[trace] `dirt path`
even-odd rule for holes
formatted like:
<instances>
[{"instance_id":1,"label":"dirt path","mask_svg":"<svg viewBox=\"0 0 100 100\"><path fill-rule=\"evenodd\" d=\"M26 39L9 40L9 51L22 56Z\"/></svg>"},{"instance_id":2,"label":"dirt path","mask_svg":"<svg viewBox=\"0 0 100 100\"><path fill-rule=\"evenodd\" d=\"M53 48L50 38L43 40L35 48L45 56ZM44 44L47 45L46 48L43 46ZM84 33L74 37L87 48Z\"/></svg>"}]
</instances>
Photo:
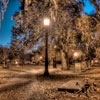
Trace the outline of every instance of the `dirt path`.
<instances>
[{"instance_id":1,"label":"dirt path","mask_svg":"<svg viewBox=\"0 0 100 100\"><path fill-rule=\"evenodd\" d=\"M29 71L23 71L9 70L7 74L7 71L1 71L0 74L1 81L4 77L7 83L7 79L8 79L8 83L10 83L10 81L9 79L14 79L14 82L17 84L13 84L15 85L11 87L2 91L0 91L0 100L100 100L100 68L98 67L94 67L96 68L91 68L91 69L81 73L74 73L66 71L58 71L54 73L50 73L52 74L48 77L44 77L41 75L35 75L38 73L42 73L40 69L40 71L33 70ZM69 93L65 91L64 92L60 91L58 91L58 87L67 82L70 80L74 80L77 79L90 79L88 80L92 83L96 83L96 91L92 88L91 87L88 91L88 98L85 93L82 93L80 96L76 93ZM11 83L13 83L12 81ZM2 84L4 84L3 82ZM18 82L15 82L16 81Z\"/></svg>"},{"instance_id":2,"label":"dirt path","mask_svg":"<svg viewBox=\"0 0 100 100\"><path fill-rule=\"evenodd\" d=\"M27 74L24 73L24 74L16 76L19 80L17 80L16 84L14 84L15 85L11 87L11 86L6 89L2 91L0 91L0 100L46 100L46 99L43 94L42 91L40 91L38 83L35 75L33 74L29 74L25 73ZM11 82L13 83L13 81Z\"/></svg>"},{"instance_id":3,"label":"dirt path","mask_svg":"<svg viewBox=\"0 0 100 100\"><path fill-rule=\"evenodd\" d=\"M94 67L96 68L90 68L90 70L86 70L85 72L79 73L74 73L74 74L70 72L69 74L68 71L58 72L54 74L52 74L49 78L45 78L41 76L38 76L38 80L41 87L41 90L44 89L44 94L46 95L47 99L48 100L100 100L100 68L98 67ZM71 80L77 80L75 79L79 80L84 79L88 79L90 85L91 85L88 89L87 91L78 93L70 93L66 91L58 91L58 88L62 85ZM93 87L93 83L95 83L96 86L94 86Z\"/></svg>"}]
</instances>

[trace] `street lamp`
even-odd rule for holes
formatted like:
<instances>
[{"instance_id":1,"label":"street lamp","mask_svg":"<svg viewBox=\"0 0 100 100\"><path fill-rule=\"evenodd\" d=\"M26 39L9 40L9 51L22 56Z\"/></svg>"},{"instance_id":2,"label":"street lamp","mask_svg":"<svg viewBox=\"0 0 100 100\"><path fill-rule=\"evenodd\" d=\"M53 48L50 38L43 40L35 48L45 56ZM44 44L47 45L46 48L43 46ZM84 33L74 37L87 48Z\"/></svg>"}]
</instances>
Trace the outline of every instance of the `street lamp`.
<instances>
[{"instance_id":1,"label":"street lamp","mask_svg":"<svg viewBox=\"0 0 100 100\"><path fill-rule=\"evenodd\" d=\"M75 52L74 52L73 56L75 60L82 60L82 52L81 51L77 51Z\"/></svg>"},{"instance_id":2,"label":"street lamp","mask_svg":"<svg viewBox=\"0 0 100 100\"><path fill-rule=\"evenodd\" d=\"M50 19L49 18L45 18L44 20L44 24L45 26L49 26L50 24Z\"/></svg>"},{"instance_id":3,"label":"street lamp","mask_svg":"<svg viewBox=\"0 0 100 100\"><path fill-rule=\"evenodd\" d=\"M16 63L15 61L16 65L18 64L17 60Z\"/></svg>"},{"instance_id":4,"label":"street lamp","mask_svg":"<svg viewBox=\"0 0 100 100\"><path fill-rule=\"evenodd\" d=\"M46 30L45 35L45 69L44 76L49 76L48 67L48 30ZM44 25L45 27L50 25L50 19L49 18L45 18L44 21Z\"/></svg>"},{"instance_id":5,"label":"street lamp","mask_svg":"<svg viewBox=\"0 0 100 100\"><path fill-rule=\"evenodd\" d=\"M78 55L78 52L74 52L74 57L78 57L79 53Z\"/></svg>"},{"instance_id":6,"label":"street lamp","mask_svg":"<svg viewBox=\"0 0 100 100\"><path fill-rule=\"evenodd\" d=\"M54 48L56 49L57 47L55 44Z\"/></svg>"},{"instance_id":7,"label":"street lamp","mask_svg":"<svg viewBox=\"0 0 100 100\"><path fill-rule=\"evenodd\" d=\"M40 60L44 57L40 56Z\"/></svg>"}]
</instances>

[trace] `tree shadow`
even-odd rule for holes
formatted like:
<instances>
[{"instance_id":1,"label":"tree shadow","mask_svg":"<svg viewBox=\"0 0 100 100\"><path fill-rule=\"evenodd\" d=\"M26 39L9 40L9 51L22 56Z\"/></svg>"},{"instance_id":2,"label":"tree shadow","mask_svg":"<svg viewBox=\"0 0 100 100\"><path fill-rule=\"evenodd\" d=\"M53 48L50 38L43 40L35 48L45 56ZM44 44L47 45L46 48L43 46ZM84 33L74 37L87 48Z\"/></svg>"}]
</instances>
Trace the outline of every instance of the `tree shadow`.
<instances>
[{"instance_id":1,"label":"tree shadow","mask_svg":"<svg viewBox=\"0 0 100 100\"><path fill-rule=\"evenodd\" d=\"M37 80L42 81L46 80L55 81L60 81L64 80L77 79L81 79L86 77L79 75L67 74L69 75L61 74L53 74L55 75L50 75L47 77L46 77L42 75L37 75Z\"/></svg>"},{"instance_id":2,"label":"tree shadow","mask_svg":"<svg viewBox=\"0 0 100 100\"><path fill-rule=\"evenodd\" d=\"M32 80L29 80L29 81L22 83L15 84L3 87L4 88L0 88L0 93L3 92L9 91L12 90L25 86L32 83Z\"/></svg>"}]
</instances>

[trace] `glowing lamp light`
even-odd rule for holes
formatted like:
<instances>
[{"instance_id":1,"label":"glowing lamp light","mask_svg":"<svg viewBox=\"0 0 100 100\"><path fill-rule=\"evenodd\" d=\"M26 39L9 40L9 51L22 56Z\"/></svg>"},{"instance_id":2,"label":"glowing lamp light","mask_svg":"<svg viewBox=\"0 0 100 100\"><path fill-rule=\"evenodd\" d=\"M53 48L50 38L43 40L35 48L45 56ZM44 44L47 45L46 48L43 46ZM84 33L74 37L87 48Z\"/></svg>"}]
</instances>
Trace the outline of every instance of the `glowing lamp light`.
<instances>
[{"instance_id":1,"label":"glowing lamp light","mask_svg":"<svg viewBox=\"0 0 100 100\"><path fill-rule=\"evenodd\" d=\"M46 18L44 20L44 25L49 26L50 24L50 19Z\"/></svg>"},{"instance_id":2,"label":"glowing lamp light","mask_svg":"<svg viewBox=\"0 0 100 100\"><path fill-rule=\"evenodd\" d=\"M40 56L40 59L42 59L42 56Z\"/></svg>"},{"instance_id":3,"label":"glowing lamp light","mask_svg":"<svg viewBox=\"0 0 100 100\"><path fill-rule=\"evenodd\" d=\"M75 51L74 56L77 57L78 55L77 51L76 53Z\"/></svg>"},{"instance_id":4,"label":"glowing lamp light","mask_svg":"<svg viewBox=\"0 0 100 100\"><path fill-rule=\"evenodd\" d=\"M98 61L99 60L95 60L96 64Z\"/></svg>"},{"instance_id":5,"label":"glowing lamp light","mask_svg":"<svg viewBox=\"0 0 100 100\"><path fill-rule=\"evenodd\" d=\"M17 64L18 64L17 60L16 63Z\"/></svg>"},{"instance_id":6,"label":"glowing lamp light","mask_svg":"<svg viewBox=\"0 0 100 100\"><path fill-rule=\"evenodd\" d=\"M55 44L54 48L56 49L57 47Z\"/></svg>"}]
</instances>

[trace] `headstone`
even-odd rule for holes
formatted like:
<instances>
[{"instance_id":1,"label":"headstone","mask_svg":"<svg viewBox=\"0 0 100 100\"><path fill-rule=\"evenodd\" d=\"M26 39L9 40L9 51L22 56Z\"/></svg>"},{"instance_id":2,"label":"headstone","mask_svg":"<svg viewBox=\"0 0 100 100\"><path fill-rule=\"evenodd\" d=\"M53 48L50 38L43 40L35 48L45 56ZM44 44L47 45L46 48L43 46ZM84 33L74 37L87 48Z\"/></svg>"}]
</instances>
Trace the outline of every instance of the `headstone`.
<instances>
[{"instance_id":1,"label":"headstone","mask_svg":"<svg viewBox=\"0 0 100 100\"><path fill-rule=\"evenodd\" d=\"M83 61L81 67L82 71L83 70L87 68L87 65L85 61Z\"/></svg>"},{"instance_id":2,"label":"headstone","mask_svg":"<svg viewBox=\"0 0 100 100\"><path fill-rule=\"evenodd\" d=\"M67 91L73 93L79 91L80 91L85 87L86 83L86 81L82 80L72 80L68 81L68 82L63 84L62 86L58 88L58 91Z\"/></svg>"},{"instance_id":3,"label":"headstone","mask_svg":"<svg viewBox=\"0 0 100 100\"><path fill-rule=\"evenodd\" d=\"M81 63L75 63L75 71L77 72L81 72Z\"/></svg>"}]
</instances>

